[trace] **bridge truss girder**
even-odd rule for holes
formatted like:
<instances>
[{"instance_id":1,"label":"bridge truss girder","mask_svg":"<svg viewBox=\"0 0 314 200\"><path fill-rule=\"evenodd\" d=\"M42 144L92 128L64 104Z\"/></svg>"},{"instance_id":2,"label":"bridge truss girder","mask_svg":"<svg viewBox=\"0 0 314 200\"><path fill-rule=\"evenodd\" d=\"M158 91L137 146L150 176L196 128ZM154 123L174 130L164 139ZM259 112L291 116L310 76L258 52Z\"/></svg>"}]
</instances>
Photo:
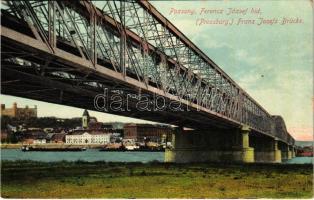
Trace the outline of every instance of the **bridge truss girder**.
<instances>
[{"instance_id":1,"label":"bridge truss girder","mask_svg":"<svg viewBox=\"0 0 314 200\"><path fill-rule=\"evenodd\" d=\"M141 1L137 3L133 1L107 1L101 5L96 1L5 1L6 5L1 15L17 19L25 26L28 31L23 33L41 42L49 51L48 61L38 61L38 57L26 55L30 52L25 51L26 56L13 55L4 55L2 61L6 63L4 69L21 71L21 65L17 65L17 62L30 62L29 68L33 68L32 73L57 80L65 81L69 84L82 87L92 88L99 92L109 85L117 88L126 87L121 80L118 84L114 79L104 80L95 77L93 73L63 66L63 63L54 64L58 48L68 52L85 61L90 70L99 71L103 68L115 72L115 76L121 75L123 79L134 79L135 87L141 85L143 90L152 93L158 91L160 95L166 96L189 105L197 105L214 118L221 118L234 126L246 124L256 131L274 136L272 125L273 121L271 116L212 61L146 1ZM18 69L13 69L12 63ZM40 68L39 73L35 68ZM22 73L30 73L26 70ZM112 86L110 82L116 82Z\"/></svg>"}]
</instances>

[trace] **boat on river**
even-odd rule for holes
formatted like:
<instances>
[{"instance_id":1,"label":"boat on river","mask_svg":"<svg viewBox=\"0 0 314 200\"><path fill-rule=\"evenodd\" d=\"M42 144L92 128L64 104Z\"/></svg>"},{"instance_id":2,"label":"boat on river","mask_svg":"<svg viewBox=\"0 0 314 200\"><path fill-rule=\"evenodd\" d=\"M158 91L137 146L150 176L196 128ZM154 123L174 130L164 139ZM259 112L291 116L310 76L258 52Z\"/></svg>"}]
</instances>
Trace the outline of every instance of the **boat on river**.
<instances>
[{"instance_id":1,"label":"boat on river","mask_svg":"<svg viewBox=\"0 0 314 200\"><path fill-rule=\"evenodd\" d=\"M86 148L84 147L68 147L64 148L52 147L54 148L40 147L26 146L22 146L21 149L21 150L26 152L27 151L86 151Z\"/></svg>"}]
</instances>

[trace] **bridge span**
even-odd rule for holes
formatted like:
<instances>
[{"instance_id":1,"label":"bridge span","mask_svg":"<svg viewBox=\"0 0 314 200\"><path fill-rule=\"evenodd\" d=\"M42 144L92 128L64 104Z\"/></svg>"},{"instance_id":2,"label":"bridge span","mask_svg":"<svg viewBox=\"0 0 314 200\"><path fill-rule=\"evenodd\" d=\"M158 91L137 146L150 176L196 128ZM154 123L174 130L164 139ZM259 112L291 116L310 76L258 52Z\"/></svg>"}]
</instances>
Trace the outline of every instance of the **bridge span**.
<instances>
[{"instance_id":1,"label":"bridge span","mask_svg":"<svg viewBox=\"0 0 314 200\"><path fill-rule=\"evenodd\" d=\"M14 1L6 0L1 2L1 92L5 94L92 110L102 111L114 114L176 125L178 126L173 138L173 148L166 151L166 161L173 162L216 161L263 162L280 162L284 159L289 159L294 156L294 140L286 129L284 121L280 116L271 115L236 83L204 53L147 1L81 1L77 0L43 1ZM130 109L106 109L102 106L95 107L95 97L103 93L109 100L118 94L128 100ZM170 108L153 110L138 109L138 100L143 97L152 105L162 99L166 106L175 103L183 107L183 110ZM192 128L188 132L183 127ZM106 99L102 105L107 104Z\"/></svg>"}]
</instances>

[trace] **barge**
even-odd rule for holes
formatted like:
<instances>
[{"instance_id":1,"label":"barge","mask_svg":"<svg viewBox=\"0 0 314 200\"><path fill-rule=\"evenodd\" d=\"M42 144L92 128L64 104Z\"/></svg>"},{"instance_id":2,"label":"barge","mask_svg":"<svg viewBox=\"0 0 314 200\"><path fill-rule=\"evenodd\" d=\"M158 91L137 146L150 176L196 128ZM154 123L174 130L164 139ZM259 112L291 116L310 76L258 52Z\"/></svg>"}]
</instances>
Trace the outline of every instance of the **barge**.
<instances>
[{"instance_id":1,"label":"barge","mask_svg":"<svg viewBox=\"0 0 314 200\"><path fill-rule=\"evenodd\" d=\"M102 148L98 151L104 151L113 152L111 151L120 152L163 152L166 150L163 148L136 148L132 149L124 148L104 148L106 147Z\"/></svg>"},{"instance_id":2,"label":"barge","mask_svg":"<svg viewBox=\"0 0 314 200\"><path fill-rule=\"evenodd\" d=\"M25 152L28 151L86 151L86 148L84 147L71 147L61 148L53 147L55 148L40 147L24 146L23 147L22 145L21 150Z\"/></svg>"}]
</instances>

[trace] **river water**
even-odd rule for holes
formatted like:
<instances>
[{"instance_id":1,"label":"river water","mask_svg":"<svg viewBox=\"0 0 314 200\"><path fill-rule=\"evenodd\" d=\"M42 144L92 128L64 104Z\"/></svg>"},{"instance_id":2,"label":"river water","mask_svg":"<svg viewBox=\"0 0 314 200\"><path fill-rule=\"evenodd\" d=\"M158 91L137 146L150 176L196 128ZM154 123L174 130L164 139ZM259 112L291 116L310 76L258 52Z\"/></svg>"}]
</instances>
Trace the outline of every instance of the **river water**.
<instances>
[{"instance_id":1,"label":"river water","mask_svg":"<svg viewBox=\"0 0 314 200\"><path fill-rule=\"evenodd\" d=\"M143 163L152 161L156 161L163 162L164 160L164 152L109 152L99 151L96 149L87 149L86 151L72 152L24 152L19 149L1 149L1 160L12 160L10 161L19 160L28 160L48 162L63 161L78 161L78 160L91 162L95 161L118 162L143 162ZM298 164L313 163L313 157L296 157L292 159L284 162L290 164Z\"/></svg>"},{"instance_id":2,"label":"river water","mask_svg":"<svg viewBox=\"0 0 314 200\"><path fill-rule=\"evenodd\" d=\"M37 151L24 152L18 149L1 149L1 160L28 160L48 162L63 161L78 161L78 160L91 162L96 161L119 162L146 162L155 161L164 162L164 152L108 152L100 151L96 149L87 149L86 151L70 152L35 152Z\"/></svg>"}]
</instances>

